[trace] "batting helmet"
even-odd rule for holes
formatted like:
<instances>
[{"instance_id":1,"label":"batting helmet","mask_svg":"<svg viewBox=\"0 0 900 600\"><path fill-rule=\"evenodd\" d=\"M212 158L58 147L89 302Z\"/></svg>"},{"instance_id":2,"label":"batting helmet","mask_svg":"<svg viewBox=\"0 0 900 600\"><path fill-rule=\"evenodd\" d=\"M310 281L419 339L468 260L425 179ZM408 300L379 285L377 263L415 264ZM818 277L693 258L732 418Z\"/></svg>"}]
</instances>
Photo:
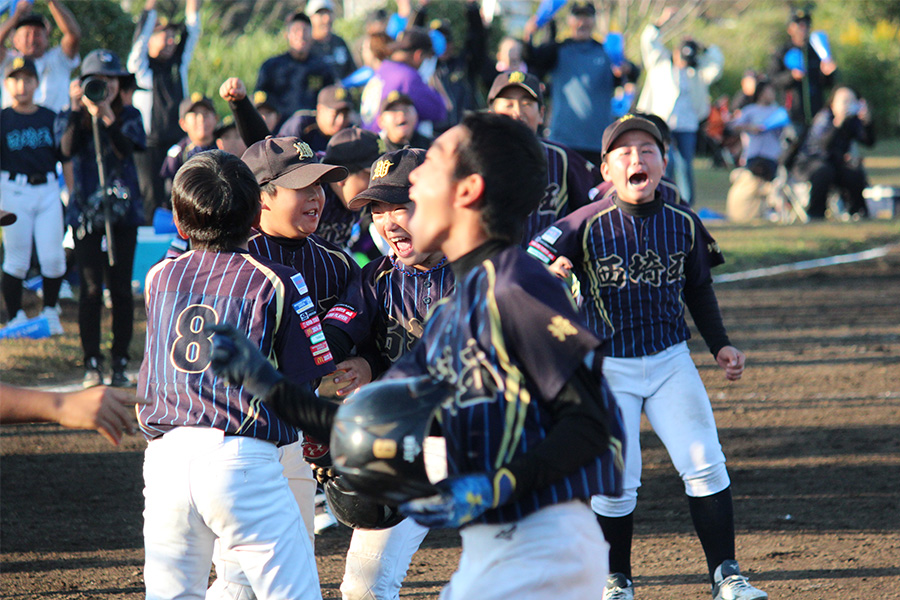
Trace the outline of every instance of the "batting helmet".
<instances>
[{"instance_id":1,"label":"batting helmet","mask_svg":"<svg viewBox=\"0 0 900 600\"><path fill-rule=\"evenodd\" d=\"M396 507L380 503L370 499L348 488L345 483L343 477L338 476L327 481L324 487L326 501L331 514L341 523L355 529L386 529L392 527L402 521L404 517L397 511Z\"/></svg>"},{"instance_id":2,"label":"batting helmet","mask_svg":"<svg viewBox=\"0 0 900 600\"><path fill-rule=\"evenodd\" d=\"M342 477L347 487L380 503L396 506L411 499L432 495L437 492L427 475L423 453L423 443L430 430L436 413L441 403L450 397L452 389L445 384L427 377L417 377L374 382L361 388L348 402L340 406L335 416L330 444L335 472Z\"/></svg>"}]
</instances>

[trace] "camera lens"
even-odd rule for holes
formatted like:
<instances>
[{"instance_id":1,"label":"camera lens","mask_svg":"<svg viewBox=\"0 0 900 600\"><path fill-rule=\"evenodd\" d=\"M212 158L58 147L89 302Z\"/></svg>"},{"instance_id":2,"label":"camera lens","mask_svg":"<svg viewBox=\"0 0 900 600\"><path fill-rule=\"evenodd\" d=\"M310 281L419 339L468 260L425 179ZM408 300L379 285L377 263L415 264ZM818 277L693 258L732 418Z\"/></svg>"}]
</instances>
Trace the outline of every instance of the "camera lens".
<instances>
[{"instance_id":1,"label":"camera lens","mask_svg":"<svg viewBox=\"0 0 900 600\"><path fill-rule=\"evenodd\" d=\"M82 86L84 96L93 102L96 103L102 102L106 97L108 91L108 87L105 80L92 76L85 79Z\"/></svg>"}]
</instances>

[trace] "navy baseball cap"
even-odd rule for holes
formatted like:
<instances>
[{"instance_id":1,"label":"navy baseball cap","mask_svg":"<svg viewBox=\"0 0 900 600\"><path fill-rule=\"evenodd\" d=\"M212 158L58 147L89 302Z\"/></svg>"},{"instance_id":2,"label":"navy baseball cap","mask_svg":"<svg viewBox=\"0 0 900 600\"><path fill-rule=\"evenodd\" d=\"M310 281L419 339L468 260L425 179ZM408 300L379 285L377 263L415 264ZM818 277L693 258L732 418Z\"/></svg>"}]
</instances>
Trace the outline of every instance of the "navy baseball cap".
<instances>
[{"instance_id":1,"label":"navy baseball cap","mask_svg":"<svg viewBox=\"0 0 900 600\"><path fill-rule=\"evenodd\" d=\"M808 26L811 22L811 15L808 9L798 8L794 8L791 13L790 21L796 23L806 23Z\"/></svg>"},{"instance_id":2,"label":"navy baseball cap","mask_svg":"<svg viewBox=\"0 0 900 600\"><path fill-rule=\"evenodd\" d=\"M352 108L353 105L349 94L346 88L336 85L330 85L321 89L317 96L317 104L325 106L335 110L343 110Z\"/></svg>"},{"instance_id":3,"label":"navy baseball cap","mask_svg":"<svg viewBox=\"0 0 900 600\"><path fill-rule=\"evenodd\" d=\"M270 136L249 147L242 156L242 160L251 168L260 186L270 183L289 189L300 189L318 182L328 183L341 181L347 177L348 171L344 166L320 164L310 146L297 137L274 137Z\"/></svg>"},{"instance_id":4,"label":"navy baseball cap","mask_svg":"<svg viewBox=\"0 0 900 600\"><path fill-rule=\"evenodd\" d=\"M385 97L381 104L379 112L384 112L393 108L399 105L410 106L415 106L414 102L410 96L397 90L393 90Z\"/></svg>"},{"instance_id":5,"label":"navy baseball cap","mask_svg":"<svg viewBox=\"0 0 900 600\"><path fill-rule=\"evenodd\" d=\"M372 132L355 126L343 129L332 136L327 145L323 159L324 163L346 167L351 174L371 167L372 163L386 151L385 143L378 135Z\"/></svg>"},{"instance_id":6,"label":"navy baseball cap","mask_svg":"<svg viewBox=\"0 0 900 600\"><path fill-rule=\"evenodd\" d=\"M412 171L424 162L426 150L417 148L404 148L383 154L372 166L368 188L354 197L348 204L350 210L358 210L371 201L379 201L394 204L404 204L410 202L409 195L410 182L408 177Z\"/></svg>"},{"instance_id":7,"label":"navy baseball cap","mask_svg":"<svg viewBox=\"0 0 900 600\"><path fill-rule=\"evenodd\" d=\"M216 112L214 105L211 99L198 92L195 92L188 97L182 100L179 106L179 119L183 119L188 113L192 112L198 106L203 106L215 114Z\"/></svg>"},{"instance_id":8,"label":"navy baseball cap","mask_svg":"<svg viewBox=\"0 0 900 600\"><path fill-rule=\"evenodd\" d=\"M39 78L36 66L32 59L21 57L17 57L8 63L4 71L4 78L8 78L20 72L25 72L36 78Z\"/></svg>"},{"instance_id":9,"label":"navy baseball cap","mask_svg":"<svg viewBox=\"0 0 900 600\"><path fill-rule=\"evenodd\" d=\"M592 2L584 1L586 2L574 2L570 10L571 14L577 16L596 16L596 9Z\"/></svg>"},{"instance_id":10,"label":"navy baseball cap","mask_svg":"<svg viewBox=\"0 0 900 600\"><path fill-rule=\"evenodd\" d=\"M40 13L33 12L24 16L15 24L14 29L24 26L39 26L49 31L50 27L50 23L48 19Z\"/></svg>"},{"instance_id":11,"label":"navy baseball cap","mask_svg":"<svg viewBox=\"0 0 900 600\"><path fill-rule=\"evenodd\" d=\"M228 131L232 129L236 128L236 123L234 119L233 115L229 114L219 121L215 127L213 133L215 139L218 139L224 135Z\"/></svg>"},{"instance_id":12,"label":"navy baseball cap","mask_svg":"<svg viewBox=\"0 0 900 600\"><path fill-rule=\"evenodd\" d=\"M96 75L112 77L126 77L132 75L123 66L118 56L110 50L104 49L97 49L90 52L83 61L81 67L81 79L83 80L89 76Z\"/></svg>"},{"instance_id":13,"label":"navy baseball cap","mask_svg":"<svg viewBox=\"0 0 900 600\"><path fill-rule=\"evenodd\" d=\"M605 157L616 140L622 135L627 132L636 130L645 132L649 134L653 137L663 154L665 153L665 149L663 140L658 128L648 119L631 114L627 114L615 121L604 130L601 143L602 149L602 156Z\"/></svg>"},{"instance_id":14,"label":"navy baseball cap","mask_svg":"<svg viewBox=\"0 0 900 600\"><path fill-rule=\"evenodd\" d=\"M491 103L506 89L512 87L517 87L523 89L531 95L541 104L544 102L541 82L534 75L520 71L507 71L497 75L492 84L488 94L488 102Z\"/></svg>"}]
</instances>

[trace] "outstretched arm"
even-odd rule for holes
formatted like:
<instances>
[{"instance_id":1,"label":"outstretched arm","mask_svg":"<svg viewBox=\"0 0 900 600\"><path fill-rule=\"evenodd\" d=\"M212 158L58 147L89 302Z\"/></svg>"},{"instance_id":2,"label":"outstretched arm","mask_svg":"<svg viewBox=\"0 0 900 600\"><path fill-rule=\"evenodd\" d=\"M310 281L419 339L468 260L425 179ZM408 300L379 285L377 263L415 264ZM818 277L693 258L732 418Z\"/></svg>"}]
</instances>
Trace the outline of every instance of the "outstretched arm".
<instances>
[{"instance_id":1,"label":"outstretched arm","mask_svg":"<svg viewBox=\"0 0 900 600\"><path fill-rule=\"evenodd\" d=\"M75 429L94 429L114 445L118 445L124 431L133 435L137 430L133 405L149 404L149 400L136 398L133 392L100 386L81 391L66 393L52 392L22 388L0 383L0 424L55 422L65 427Z\"/></svg>"},{"instance_id":2,"label":"outstretched arm","mask_svg":"<svg viewBox=\"0 0 900 600\"><path fill-rule=\"evenodd\" d=\"M23 0L17 0L14 12L0 26L0 62L5 59L7 51L5 44L6 41L15 28L16 24L24 17L30 13L32 6L31 2Z\"/></svg>"},{"instance_id":3,"label":"outstretched arm","mask_svg":"<svg viewBox=\"0 0 900 600\"><path fill-rule=\"evenodd\" d=\"M82 36L80 27L72 12L62 4L61 0L49 0L49 5L50 11L57 25L60 29L63 35L61 42L61 48L68 58L75 58L78 54L81 38Z\"/></svg>"}]
</instances>

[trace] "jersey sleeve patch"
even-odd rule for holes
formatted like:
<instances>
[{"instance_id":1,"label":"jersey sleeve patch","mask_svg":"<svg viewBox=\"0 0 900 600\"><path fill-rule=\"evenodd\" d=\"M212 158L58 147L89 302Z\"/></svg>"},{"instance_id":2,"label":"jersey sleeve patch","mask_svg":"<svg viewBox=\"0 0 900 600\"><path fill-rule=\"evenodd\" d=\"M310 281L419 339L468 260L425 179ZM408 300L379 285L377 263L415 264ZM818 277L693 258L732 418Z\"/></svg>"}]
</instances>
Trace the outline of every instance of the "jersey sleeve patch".
<instances>
[{"instance_id":1,"label":"jersey sleeve patch","mask_svg":"<svg viewBox=\"0 0 900 600\"><path fill-rule=\"evenodd\" d=\"M548 248L537 240L531 240L527 249L527 253L531 256L546 264L550 264L557 258L554 252L553 252Z\"/></svg>"},{"instance_id":2,"label":"jersey sleeve patch","mask_svg":"<svg viewBox=\"0 0 900 600\"><path fill-rule=\"evenodd\" d=\"M560 229L555 226L551 226L538 238L543 241L549 244L553 244L561 237L562 233Z\"/></svg>"},{"instance_id":3,"label":"jersey sleeve patch","mask_svg":"<svg viewBox=\"0 0 900 600\"><path fill-rule=\"evenodd\" d=\"M327 319L334 319L344 323L349 323L357 315L357 311L345 305L337 305L328 311L325 317Z\"/></svg>"}]
</instances>

